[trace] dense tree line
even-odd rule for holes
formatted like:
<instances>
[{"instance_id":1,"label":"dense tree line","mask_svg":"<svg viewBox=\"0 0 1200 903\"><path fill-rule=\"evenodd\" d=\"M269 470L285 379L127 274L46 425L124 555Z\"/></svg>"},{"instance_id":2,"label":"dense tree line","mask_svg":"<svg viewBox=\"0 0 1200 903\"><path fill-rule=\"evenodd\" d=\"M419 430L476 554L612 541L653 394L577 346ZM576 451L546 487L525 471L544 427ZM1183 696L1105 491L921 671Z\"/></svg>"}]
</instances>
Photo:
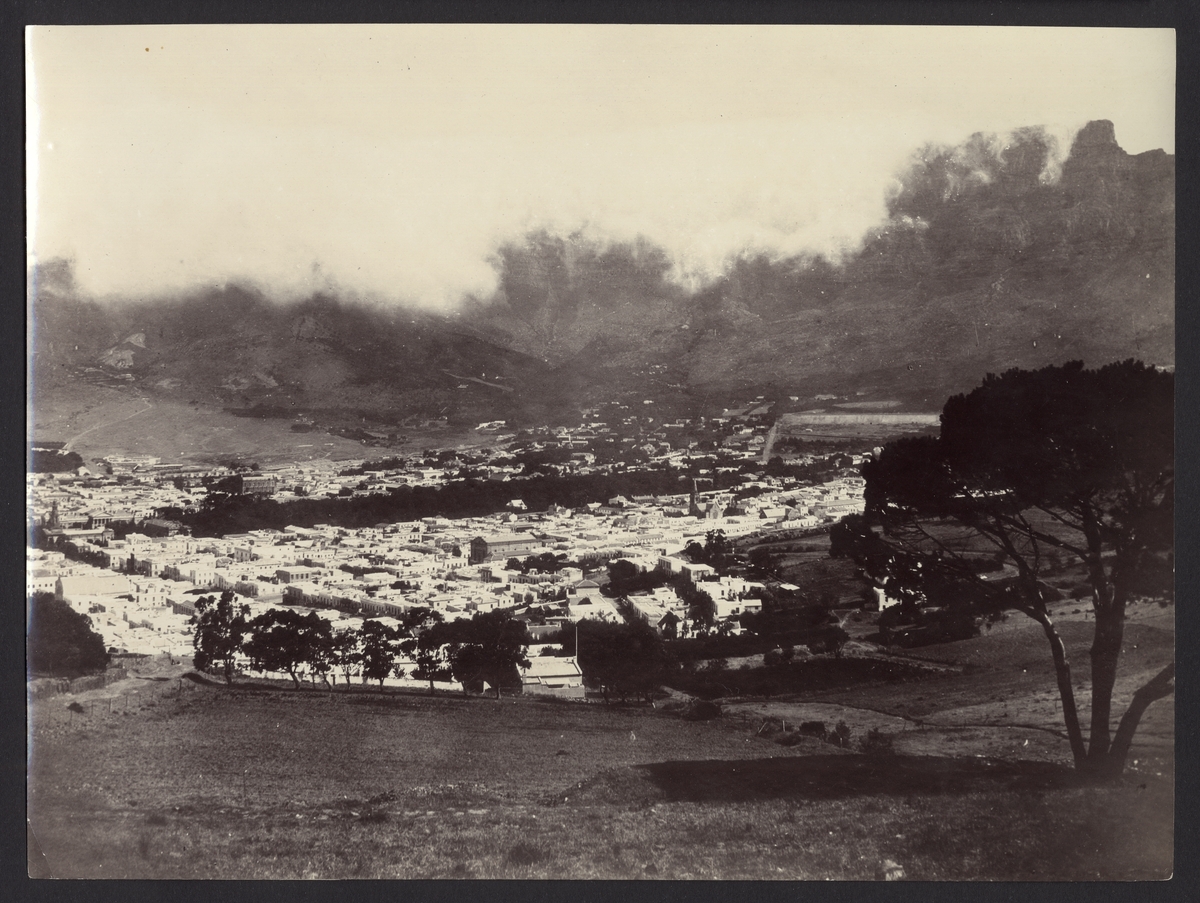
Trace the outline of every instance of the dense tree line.
<instances>
[{"instance_id":1,"label":"dense tree line","mask_svg":"<svg viewBox=\"0 0 1200 903\"><path fill-rule=\"evenodd\" d=\"M209 497L201 508L195 512L167 511L198 536L216 536L256 529L281 529L289 525L306 526L323 523L352 528L370 527L378 523L418 520L423 517L440 516L456 519L479 516L503 510L514 497L520 497L530 511L545 511L552 503L574 508L619 496L676 494L682 492L681 474L671 469L586 475L548 476L517 482L467 480L452 482L440 487L408 486L394 488L385 493L349 498L304 498L284 502L250 496L219 494Z\"/></svg>"},{"instance_id":2,"label":"dense tree line","mask_svg":"<svg viewBox=\"0 0 1200 903\"><path fill-rule=\"evenodd\" d=\"M82 544L78 544L71 540L63 539L50 536L44 527L36 525L32 531L30 538L32 547L46 551L55 551L60 552L69 560L76 561L100 568L107 568L107 556L102 552Z\"/></svg>"},{"instance_id":3,"label":"dense tree line","mask_svg":"<svg viewBox=\"0 0 1200 903\"><path fill-rule=\"evenodd\" d=\"M599 589L601 595L620 600L638 592L647 592L665 586L673 587L677 595L687 607L689 618L697 625L706 629L713 628L716 617L716 605L710 594L692 583L685 575L668 573L660 570L641 571L632 563L622 558L609 563L609 581Z\"/></svg>"},{"instance_id":4,"label":"dense tree line","mask_svg":"<svg viewBox=\"0 0 1200 903\"><path fill-rule=\"evenodd\" d=\"M31 450L28 467L31 473L59 473L71 471L83 466L84 462L80 455L73 451L48 450L35 448Z\"/></svg>"},{"instance_id":5,"label":"dense tree line","mask_svg":"<svg viewBox=\"0 0 1200 903\"><path fill-rule=\"evenodd\" d=\"M239 494L234 481L212 487L200 509L192 511L172 509L159 513L180 521L198 536L216 536L255 529L281 529L287 525L310 526L321 522L351 528L437 516L455 519L480 516L504 510L513 497L521 497L529 511L545 511L552 503L572 508L621 496L681 494L689 488L685 480L705 465L714 466L717 459L694 459L684 468L667 467L647 470L622 470L608 474L541 474L540 465L533 469L542 475L515 482L486 480L473 477L451 481L442 486L402 486L365 496L311 497L282 501ZM769 468L773 475L790 477L809 482L823 482L845 471L841 465L827 462ZM742 462L735 473L717 473L712 476L714 490L728 490L739 486L745 476L763 469L757 462ZM631 463L617 455L613 460Z\"/></svg>"},{"instance_id":6,"label":"dense tree line","mask_svg":"<svg viewBox=\"0 0 1200 903\"><path fill-rule=\"evenodd\" d=\"M708 531L703 545L694 540L689 542L683 550L683 555L692 562L709 565L719 572L723 571L734 562L734 548L732 543L725 535L723 530L717 529Z\"/></svg>"}]
</instances>

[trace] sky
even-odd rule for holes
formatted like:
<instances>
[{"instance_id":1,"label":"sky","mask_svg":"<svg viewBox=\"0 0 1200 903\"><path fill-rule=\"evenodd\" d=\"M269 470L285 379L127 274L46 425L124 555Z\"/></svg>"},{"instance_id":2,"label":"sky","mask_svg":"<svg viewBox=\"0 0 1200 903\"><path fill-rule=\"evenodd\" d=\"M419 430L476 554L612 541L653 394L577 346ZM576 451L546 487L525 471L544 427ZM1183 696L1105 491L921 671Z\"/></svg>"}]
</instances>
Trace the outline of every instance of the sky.
<instances>
[{"instance_id":1,"label":"sky","mask_svg":"<svg viewBox=\"0 0 1200 903\"><path fill-rule=\"evenodd\" d=\"M330 288L379 301L446 309L468 293L483 297L496 286L495 248L534 229L583 234L600 241L645 238L669 251L681 281L694 286L714 277L737 254L846 253L885 217L887 193L914 152L927 143L954 144L979 131L1000 135L1022 126L1043 125L1066 153L1074 131L1092 119L1111 119L1125 151L1174 150L1175 34L1169 29L793 26L37 26L26 31L29 261L70 258L80 291L98 297L145 297L240 279L281 297Z\"/></svg>"}]
</instances>

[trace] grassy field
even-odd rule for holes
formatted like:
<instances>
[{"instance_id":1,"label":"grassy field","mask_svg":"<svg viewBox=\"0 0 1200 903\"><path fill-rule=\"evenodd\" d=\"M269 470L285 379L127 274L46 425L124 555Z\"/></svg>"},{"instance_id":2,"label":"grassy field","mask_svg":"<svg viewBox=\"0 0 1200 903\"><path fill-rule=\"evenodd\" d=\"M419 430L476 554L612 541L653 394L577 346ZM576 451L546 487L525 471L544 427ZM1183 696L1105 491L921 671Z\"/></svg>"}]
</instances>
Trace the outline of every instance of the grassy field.
<instances>
[{"instance_id":1,"label":"grassy field","mask_svg":"<svg viewBox=\"0 0 1200 903\"><path fill-rule=\"evenodd\" d=\"M67 711L68 696L31 703L30 874L63 877L198 878L631 878L872 879L885 858L901 863L910 879L1155 879L1171 874L1173 782L1170 700L1156 704L1134 751L1139 762L1120 783L1082 787L1066 766L1065 743L1055 733L1044 674L1029 674L1038 657L1022 627L1008 624L995 636L920 652L972 667L897 684L885 682L770 700L726 700L720 719L688 722L668 705L653 709L506 698L300 691L258 682L230 689L180 679L170 669L79 696L83 714ZM1174 638L1162 624L1134 623L1127 670L1136 672ZM780 729L803 720L845 721L853 733L849 749ZM872 729L890 737L892 754L863 755L857 744Z\"/></svg>"}]
</instances>

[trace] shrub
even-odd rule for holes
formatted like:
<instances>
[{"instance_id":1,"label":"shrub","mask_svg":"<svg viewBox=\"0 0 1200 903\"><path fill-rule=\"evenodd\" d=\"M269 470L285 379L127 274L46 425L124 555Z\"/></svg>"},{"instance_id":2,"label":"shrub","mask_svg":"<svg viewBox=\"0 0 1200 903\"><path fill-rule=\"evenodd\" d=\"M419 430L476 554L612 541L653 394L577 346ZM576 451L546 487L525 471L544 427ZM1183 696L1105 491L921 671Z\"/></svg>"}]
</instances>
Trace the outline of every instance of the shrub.
<instances>
[{"instance_id":1,"label":"shrub","mask_svg":"<svg viewBox=\"0 0 1200 903\"><path fill-rule=\"evenodd\" d=\"M852 732L848 725L843 721L839 721L830 736L830 741L842 747L849 747Z\"/></svg>"},{"instance_id":2,"label":"shrub","mask_svg":"<svg viewBox=\"0 0 1200 903\"><path fill-rule=\"evenodd\" d=\"M722 711L720 705L711 701L701 700L695 700L689 706L684 715L687 720L697 721L704 720L710 720L720 717Z\"/></svg>"},{"instance_id":3,"label":"shrub","mask_svg":"<svg viewBox=\"0 0 1200 903\"><path fill-rule=\"evenodd\" d=\"M874 755L894 755L894 735L886 733L876 728L871 728L860 741L860 748L863 753Z\"/></svg>"},{"instance_id":4,"label":"shrub","mask_svg":"<svg viewBox=\"0 0 1200 903\"><path fill-rule=\"evenodd\" d=\"M511 848L506 857L509 864L525 866L536 864L548 858L548 854L538 846L522 841Z\"/></svg>"}]
</instances>

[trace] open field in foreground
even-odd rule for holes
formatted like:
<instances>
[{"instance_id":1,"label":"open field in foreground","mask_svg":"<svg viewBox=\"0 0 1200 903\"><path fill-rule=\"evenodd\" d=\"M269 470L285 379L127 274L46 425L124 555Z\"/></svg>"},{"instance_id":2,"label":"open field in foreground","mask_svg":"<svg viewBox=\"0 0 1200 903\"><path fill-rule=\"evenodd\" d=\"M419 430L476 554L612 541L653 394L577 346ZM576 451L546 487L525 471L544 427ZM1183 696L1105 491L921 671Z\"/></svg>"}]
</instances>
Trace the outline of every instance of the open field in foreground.
<instances>
[{"instance_id":1,"label":"open field in foreground","mask_svg":"<svg viewBox=\"0 0 1200 903\"><path fill-rule=\"evenodd\" d=\"M1083 787L1065 766L1065 744L1053 731L1046 685L1005 678L1005 669L1027 674L1009 652L1032 653L1017 628L992 657L990 684L983 664L963 674L931 672L931 678L770 700L729 700L718 720L691 723L668 711L506 698L302 691L256 682L231 689L184 680L137 678L77 697L50 697L31 704L30 874L66 877L222 878L606 878L871 879L885 857L901 863L910 879L1159 879L1172 873L1173 772L1169 700L1159 703L1133 753L1140 761L1119 784ZM807 737L784 747L776 721L845 720L854 732L850 750ZM895 754L865 755L855 745L872 727L893 737ZM919 697L929 699L923 723L896 708ZM1172 637L1143 624L1137 650ZM1022 714L1006 725L1001 706ZM1036 707L1046 707L1044 724L1034 724ZM69 714L70 701L80 702L85 714Z\"/></svg>"}]
</instances>

